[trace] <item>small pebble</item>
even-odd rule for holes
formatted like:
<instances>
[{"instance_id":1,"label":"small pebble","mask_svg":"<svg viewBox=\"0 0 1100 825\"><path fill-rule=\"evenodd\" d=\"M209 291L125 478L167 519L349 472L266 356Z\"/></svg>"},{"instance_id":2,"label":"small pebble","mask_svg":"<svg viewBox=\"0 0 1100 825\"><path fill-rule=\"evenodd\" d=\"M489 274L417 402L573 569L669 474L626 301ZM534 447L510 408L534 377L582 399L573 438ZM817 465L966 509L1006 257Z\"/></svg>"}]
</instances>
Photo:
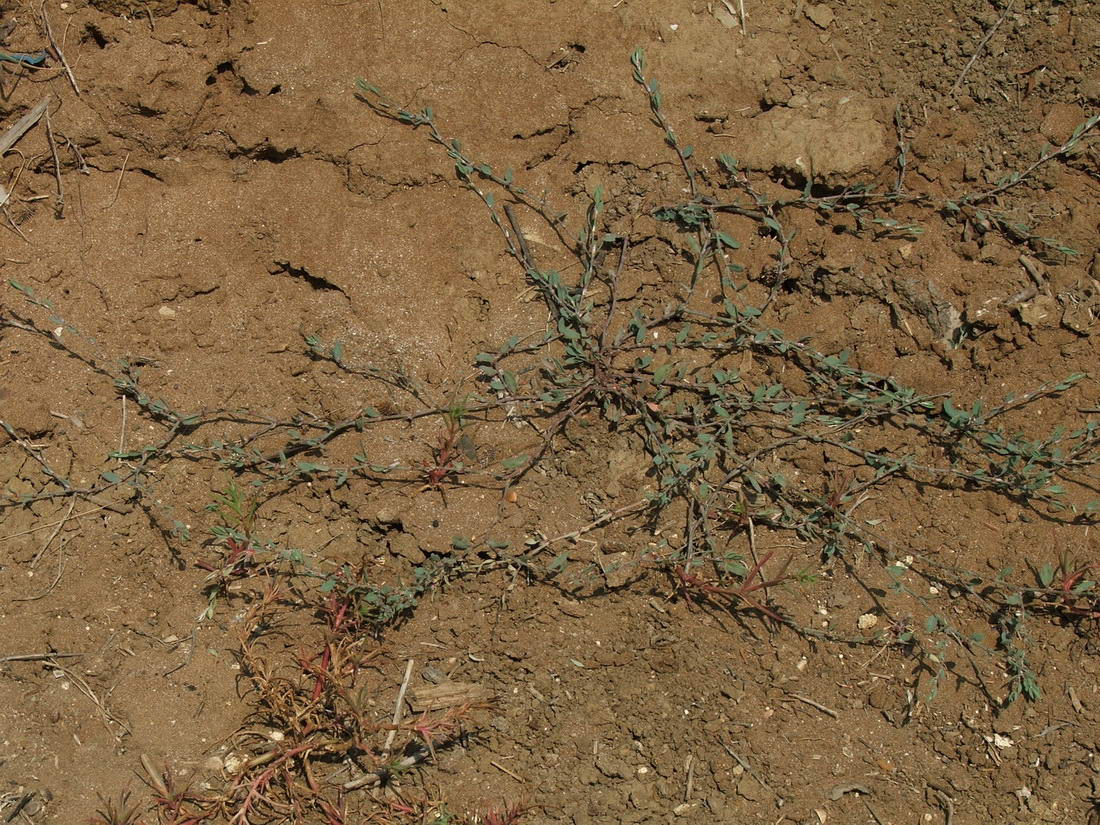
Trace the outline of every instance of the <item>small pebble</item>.
<instances>
[{"instance_id":1,"label":"small pebble","mask_svg":"<svg viewBox=\"0 0 1100 825\"><path fill-rule=\"evenodd\" d=\"M832 9L825 5L808 6L805 11L807 18L817 26L824 29L833 23L836 16Z\"/></svg>"},{"instance_id":2,"label":"small pebble","mask_svg":"<svg viewBox=\"0 0 1100 825\"><path fill-rule=\"evenodd\" d=\"M428 664L422 670L422 675L425 680L433 684L440 684L446 681L447 677L445 673L435 666Z\"/></svg>"}]
</instances>

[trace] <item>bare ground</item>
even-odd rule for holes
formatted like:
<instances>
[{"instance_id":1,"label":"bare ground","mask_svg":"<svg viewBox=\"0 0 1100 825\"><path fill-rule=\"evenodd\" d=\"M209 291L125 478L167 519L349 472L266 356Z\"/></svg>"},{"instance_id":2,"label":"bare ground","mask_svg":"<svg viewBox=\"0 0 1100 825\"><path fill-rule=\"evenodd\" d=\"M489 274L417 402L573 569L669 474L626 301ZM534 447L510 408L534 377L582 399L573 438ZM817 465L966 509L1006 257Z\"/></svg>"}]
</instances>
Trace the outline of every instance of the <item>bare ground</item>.
<instances>
[{"instance_id":1,"label":"bare ground","mask_svg":"<svg viewBox=\"0 0 1100 825\"><path fill-rule=\"evenodd\" d=\"M261 739L283 742L270 707L257 714L256 661L306 680L330 618L298 577L256 659L258 584L238 578L211 600L209 572L226 561L213 497L234 481L256 492L256 533L329 579L353 568L400 591L434 557L456 571L351 640L364 719L387 720L410 659L413 694L437 682L472 684L495 699L412 771L379 788L329 795L355 821L479 821L521 803L524 822L1094 823L1100 793L1097 604L1035 596L1026 626L968 594L958 576L911 580L898 596L864 550L835 554L761 516L723 534L736 553L786 559L809 576L760 595L762 610L695 588L654 559L686 542L684 510L636 511L574 538L547 543L643 501L658 481L637 435L585 409L520 479L502 480L501 463L541 446L537 430L500 412L463 423L462 472L437 472L448 416L410 414L493 396L479 380L474 356L548 327L548 315L487 213L425 134L377 116L353 91L361 76L413 111L429 105L443 133L581 220L597 185L607 192L606 230L630 241L623 298L657 311L685 280L683 235L654 219L653 209L688 198L678 161L663 141L627 58L644 47L668 117L710 186L721 178L717 155L733 155L765 198L827 197L854 183L901 184L929 201L993 189L1071 136L1100 106L1100 12L1094 2L909 2L743 3L664 0L265 2L48 2L51 31L72 70L72 83L55 50L40 68L4 63L3 128L50 95L49 113L5 155L4 281L0 337L3 508L0 512L0 817L32 823L86 821L128 789L143 821L227 821L241 806L156 807L157 781L207 799L231 789ZM900 203L890 216L919 235L805 208L785 213L790 247L777 274L777 240L750 215L724 214L748 302L769 302L764 324L940 401L995 403L1094 368L1100 287L1098 145L1093 132L988 205L992 218ZM1062 476L1068 508L978 485L904 478L867 488L858 516L893 556L995 579L1006 567L1021 594L1049 567L1063 578L1097 559L1087 504L1097 497L1091 451ZM1088 377L1005 412L1005 428L1034 440L1094 422L1100 388ZM777 453L775 467L825 499L868 469L834 448ZM30 53L50 45L37 4L3 3L7 50ZM949 448L912 442L901 427L872 432L870 449L950 467ZM551 227L522 211L531 254L574 276ZM786 379L778 361L749 353L735 364L752 385ZM1043 695L1009 702L1018 648ZM540 550L553 576L517 562L484 539ZM336 823L334 812L271 808L272 819ZM333 788L359 772L333 757L316 769ZM281 461L289 428L326 441ZM227 448L237 438L272 459L259 471ZM986 634L985 648L959 643L954 630ZM919 650L898 640L914 631L928 640ZM331 468L370 467L343 480Z\"/></svg>"}]
</instances>

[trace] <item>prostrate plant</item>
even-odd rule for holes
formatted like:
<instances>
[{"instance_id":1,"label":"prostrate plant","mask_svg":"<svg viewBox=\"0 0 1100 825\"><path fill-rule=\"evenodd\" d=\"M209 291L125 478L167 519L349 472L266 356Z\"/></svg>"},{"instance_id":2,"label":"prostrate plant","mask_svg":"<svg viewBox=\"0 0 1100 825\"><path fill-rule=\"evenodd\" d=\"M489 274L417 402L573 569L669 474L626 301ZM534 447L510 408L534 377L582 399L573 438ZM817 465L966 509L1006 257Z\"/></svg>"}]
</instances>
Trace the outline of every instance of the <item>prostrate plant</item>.
<instances>
[{"instance_id":1,"label":"prostrate plant","mask_svg":"<svg viewBox=\"0 0 1100 825\"><path fill-rule=\"evenodd\" d=\"M504 243L544 302L551 328L534 346L519 347L519 337L476 358L486 388L543 422L542 440L508 467L514 479L530 472L578 417L598 410L610 431L633 438L648 456L657 487L649 492L650 519L661 513L683 519L683 538L641 558L671 572L685 593L738 611L750 610L817 636L821 631L799 624L772 599L783 582L813 580L805 570L795 577L763 570L771 555L738 565L725 563L737 538L757 526L792 531L823 555L861 568L855 553L873 561L904 602L927 610L923 637L911 630L900 603L891 619L897 633L881 632L872 641L903 646L939 664L948 645L981 657L998 654L940 618L942 612L903 581L909 575L961 585L1000 634L1000 655L1022 688L1007 695L1037 695L1014 640L997 618L1001 600L1013 592L966 571L947 569L922 556L900 566L903 551L875 531L880 520L853 515L877 488L893 480L1003 494L1054 517L1089 520L1097 505L1079 509L1066 499L1067 486L1100 460L1095 422L1035 440L999 427L997 418L1047 397L1068 391L1085 376L1076 373L995 405L962 404L943 394L922 394L892 378L853 367L847 353L826 354L766 323L767 312L785 277L793 233L782 224L784 210L811 208L825 216L849 213L878 237L917 237L922 228L874 211L912 203L978 221L977 205L1020 184L1041 165L1071 153L1100 120L1089 119L1064 146L1050 149L1023 172L1009 176L993 190L938 204L904 193L902 181L907 162L902 138L895 189L879 194L866 187L850 187L833 196L814 196L810 179L800 197L769 201L730 156L717 158L728 186L749 195L749 202L724 200L703 190L713 175L699 173L694 147L681 141L664 109L661 87L648 74L641 50L631 56L634 79L645 91L650 113L685 175L690 200L655 210L652 217L678 227L688 268L675 295L637 289L625 300L621 283L630 270L632 240L604 225L605 193L594 189L580 230L569 233L565 213L529 196L510 171L500 173L441 132L430 107L415 112L392 103L377 87L359 80L360 97L380 115L421 130L452 159L457 180L481 200ZM718 224L726 212L754 219L775 244L775 264L759 279L772 287L755 306L743 297L754 291L730 256L740 247ZM580 267L572 280L534 260L517 212L522 205L547 222ZM809 448L855 468L842 483L835 477L794 482L781 469ZM699 290L709 272L722 310L715 312ZM742 375L738 365L751 357L762 380ZM917 460L917 453L946 455L944 465ZM880 434L889 427L895 447L883 450ZM944 671L932 666L932 691ZM560 573L560 554L546 571Z\"/></svg>"},{"instance_id":2,"label":"prostrate plant","mask_svg":"<svg viewBox=\"0 0 1100 825\"><path fill-rule=\"evenodd\" d=\"M417 378L399 367L358 364L342 343L306 337L305 354L356 379L380 385L400 403L361 407L338 421L306 411L282 419L249 409L186 410L149 388L149 361L113 355L60 316L50 301L14 281L32 317L4 309L0 323L73 357L111 385L153 429L148 445L105 454L94 483L77 486L50 463L48 453L3 420L8 449L23 451L36 468L30 492L8 493L0 508L87 498L110 507L121 490L175 541L190 542L190 532L153 493L160 471L179 457L216 466L233 478L214 499L213 555L204 560L207 621L231 599L241 610L238 658L256 724L238 734L226 786L200 794L171 784L164 772L145 766L161 822L188 825L220 818L242 824L309 812L330 825L343 825L350 792L389 784L456 739L476 708L471 704L391 725L369 708L366 664L378 655L377 636L413 611L424 596L455 577L502 569L565 586L607 570L575 564L561 545L621 519L680 524L628 562L639 575L657 569L687 601L821 638L839 637L809 623L801 590L813 589L819 572L845 571L881 589L887 626L873 636L838 638L911 652L933 696L957 650L975 662L996 662L1009 676L1004 687L980 685L992 699L1039 698L1040 686L1026 654L1035 619L1052 615L1093 633L1100 618L1092 564L1065 556L1033 561L1034 579L1021 583L1008 568L993 576L946 565L884 536L867 506L887 483L1002 494L1054 521L1090 523L1100 505L1076 506L1068 490L1087 488L1100 440L1094 421L1029 439L1003 422L1038 401L1072 390L1085 376L1074 374L994 404L923 392L853 365L847 352L824 353L770 323L774 300L788 282L794 233L784 221L791 209L811 209L824 220L844 215L874 239L917 238L923 227L898 217L897 206L921 206L970 232L998 232L1041 253L1074 254L1067 246L1018 227L995 200L1022 186L1041 165L1072 156L1100 123L1092 116L1066 142L987 190L939 202L904 191L907 149L900 117L896 177L886 192L854 185L824 196L809 178L798 197L769 199L729 154L706 169L677 132L640 49L630 62L654 123L686 179L687 198L654 209L683 275L654 286L637 277L635 259L654 240L615 229L604 190L595 186L573 231L567 214L442 134L431 109L405 110L360 80L361 98L379 114L425 133L452 160L457 180L482 202L505 247L545 306L549 330L513 337L475 358L482 393L456 392L461 401L438 405ZM261 537L258 504L304 485L404 485L416 495L445 494L460 483L495 485L503 495L554 453L581 419L603 421L604 435L644 453L653 483L644 500L599 509L590 524L560 536L457 535L404 576L381 581L365 560L319 570L304 554ZM370 429L416 424L437 428L398 461L381 461L364 450L340 467L327 451L336 441ZM490 474L477 466L471 421L541 423L540 437ZM740 244L722 227L729 214L751 219L774 246L773 263L752 278L734 261ZM546 222L576 266L551 268L535 257L522 226L531 214ZM790 553L756 549L756 532L791 532L802 544ZM99 821L134 823L140 810L121 797L102 803ZM945 595L971 607L969 620L996 634L991 644L944 606ZM513 824L522 806L505 806L465 820ZM427 803L393 813L463 821ZM796 475L790 466L808 456L827 467L818 477ZM286 623L308 615L289 640Z\"/></svg>"}]
</instances>

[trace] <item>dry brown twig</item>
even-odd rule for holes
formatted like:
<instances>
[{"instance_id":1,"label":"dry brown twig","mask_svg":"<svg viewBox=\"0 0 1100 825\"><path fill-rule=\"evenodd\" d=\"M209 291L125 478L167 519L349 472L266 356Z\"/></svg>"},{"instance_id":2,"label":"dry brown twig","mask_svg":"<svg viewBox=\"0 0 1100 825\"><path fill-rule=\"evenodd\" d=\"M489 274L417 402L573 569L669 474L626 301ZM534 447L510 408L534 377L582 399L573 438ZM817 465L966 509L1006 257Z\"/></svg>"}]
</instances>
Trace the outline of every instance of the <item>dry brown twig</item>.
<instances>
[{"instance_id":1,"label":"dry brown twig","mask_svg":"<svg viewBox=\"0 0 1100 825\"><path fill-rule=\"evenodd\" d=\"M47 3L43 0L40 11L46 36L52 49L57 56L65 71L72 87L77 96L81 96L81 91L78 85L74 74L60 46L54 38L45 7Z\"/></svg>"},{"instance_id":2,"label":"dry brown twig","mask_svg":"<svg viewBox=\"0 0 1100 825\"><path fill-rule=\"evenodd\" d=\"M945 793L937 788L931 787L933 793L944 812L944 825L953 825L954 819L955 807L952 799Z\"/></svg>"},{"instance_id":3,"label":"dry brown twig","mask_svg":"<svg viewBox=\"0 0 1100 825\"><path fill-rule=\"evenodd\" d=\"M400 723L402 715L402 707L411 676L414 664L414 660L410 658L407 663L403 679L398 694L392 719L392 728L387 735L383 749L383 755L388 755L390 751Z\"/></svg>"},{"instance_id":4,"label":"dry brown twig","mask_svg":"<svg viewBox=\"0 0 1100 825\"><path fill-rule=\"evenodd\" d=\"M490 760L491 765L511 777L518 782L524 783L523 778L498 762L494 760Z\"/></svg>"},{"instance_id":5,"label":"dry brown twig","mask_svg":"<svg viewBox=\"0 0 1100 825\"><path fill-rule=\"evenodd\" d=\"M962 83L969 72L989 41L1007 17L1014 3L1014 0L1009 0L1000 16L977 45L973 54L968 62L953 85L950 90L950 94L954 95L959 89Z\"/></svg>"},{"instance_id":6,"label":"dry brown twig","mask_svg":"<svg viewBox=\"0 0 1100 825\"><path fill-rule=\"evenodd\" d=\"M129 150L124 158L120 171L119 177L114 190L112 200L107 206L103 207L103 212L111 209L117 202L130 154ZM123 402L125 402L125 396L123 396ZM125 428L125 420L122 427ZM125 430L123 429L123 438Z\"/></svg>"},{"instance_id":7,"label":"dry brown twig","mask_svg":"<svg viewBox=\"0 0 1100 825\"><path fill-rule=\"evenodd\" d=\"M0 138L0 157L12 148L26 132L30 130L44 115L52 99L50 95L46 95L43 99L5 131Z\"/></svg>"},{"instance_id":8,"label":"dry brown twig","mask_svg":"<svg viewBox=\"0 0 1100 825\"><path fill-rule=\"evenodd\" d=\"M54 163L54 169L57 192L54 209L55 217L59 218L63 217L65 198L64 188L61 173L60 164L49 111L48 107L44 114L46 126L47 137Z\"/></svg>"},{"instance_id":9,"label":"dry brown twig","mask_svg":"<svg viewBox=\"0 0 1100 825\"><path fill-rule=\"evenodd\" d=\"M33 596L12 598L12 602L19 602L36 601L43 598L51 592L61 580L64 570L64 561L65 557L64 548L69 539L65 539L58 545L58 563L56 575L49 585L40 593Z\"/></svg>"},{"instance_id":10,"label":"dry brown twig","mask_svg":"<svg viewBox=\"0 0 1100 825\"><path fill-rule=\"evenodd\" d=\"M568 540L574 540L587 533L610 522L643 509L650 504L647 500L640 500L616 510L608 512L585 525L577 529L542 541L529 551L532 556L558 542Z\"/></svg>"},{"instance_id":11,"label":"dry brown twig","mask_svg":"<svg viewBox=\"0 0 1100 825\"><path fill-rule=\"evenodd\" d=\"M147 776L148 781L155 791L166 798L170 795L161 772L156 769L151 760L146 754L142 753L139 758L140 763L145 771Z\"/></svg>"},{"instance_id":12,"label":"dry brown twig","mask_svg":"<svg viewBox=\"0 0 1100 825\"><path fill-rule=\"evenodd\" d=\"M130 735L132 732L128 725L111 712L104 701L97 695L83 678L77 673L56 661L52 661L52 656L51 660L47 660L52 666L66 675L69 679L98 709L107 729L119 742L123 738L117 731L112 728L112 724L116 725L126 735Z\"/></svg>"},{"instance_id":13,"label":"dry brown twig","mask_svg":"<svg viewBox=\"0 0 1100 825\"><path fill-rule=\"evenodd\" d=\"M0 657L0 663L15 662L49 661L49 660L65 658L79 658L86 654L73 652L71 653L53 653L31 654L19 654Z\"/></svg>"},{"instance_id":14,"label":"dry brown twig","mask_svg":"<svg viewBox=\"0 0 1100 825\"><path fill-rule=\"evenodd\" d=\"M340 786L343 790L354 790L369 787L376 787L382 784L387 772L371 772L344 783ZM404 769L416 766L429 755L426 748L418 753L405 757L392 765L389 770Z\"/></svg>"},{"instance_id":15,"label":"dry brown twig","mask_svg":"<svg viewBox=\"0 0 1100 825\"><path fill-rule=\"evenodd\" d=\"M771 788L769 784L760 777L752 767L750 763L732 749L729 745L722 741L718 742L723 748L745 771L750 776L767 791L773 795L782 805L783 797Z\"/></svg>"},{"instance_id":16,"label":"dry brown twig","mask_svg":"<svg viewBox=\"0 0 1100 825\"><path fill-rule=\"evenodd\" d=\"M835 719L839 718L838 712L819 703L801 694L788 692L788 696L801 702Z\"/></svg>"},{"instance_id":17,"label":"dry brown twig","mask_svg":"<svg viewBox=\"0 0 1100 825\"><path fill-rule=\"evenodd\" d=\"M43 544L41 548L35 556L30 565L32 569L36 568L38 564L50 545L64 527L66 523L70 518L76 502L76 498L73 498L65 515L60 521L56 522L56 528L53 532Z\"/></svg>"},{"instance_id":18,"label":"dry brown twig","mask_svg":"<svg viewBox=\"0 0 1100 825\"><path fill-rule=\"evenodd\" d=\"M56 526L62 525L71 518L78 519L83 517L106 509L110 509L111 505L102 505L79 513L74 516L67 515L61 520L40 525L12 534L4 536L0 536L0 542L16 538Z\"/></svg>"},{"instance_id":19,"label":"dry brown twig","mask_svg":"<svg viewBox=\"0 0 1100 825\"><path fill-rule=\"evenodd\" d=\"M20 118L0 136L0 156L11 150L14 146L45 114L48 118L48 108L52 99L48 94L29 111ZM19 228L8 210L8 203L15 188L14 182L10 189L0 186L0 208L7 219L9 227L25 241L30 242ZM19 171L15 178L16 184L26 162L25 159Z\"/></svg>"}]
</instances>

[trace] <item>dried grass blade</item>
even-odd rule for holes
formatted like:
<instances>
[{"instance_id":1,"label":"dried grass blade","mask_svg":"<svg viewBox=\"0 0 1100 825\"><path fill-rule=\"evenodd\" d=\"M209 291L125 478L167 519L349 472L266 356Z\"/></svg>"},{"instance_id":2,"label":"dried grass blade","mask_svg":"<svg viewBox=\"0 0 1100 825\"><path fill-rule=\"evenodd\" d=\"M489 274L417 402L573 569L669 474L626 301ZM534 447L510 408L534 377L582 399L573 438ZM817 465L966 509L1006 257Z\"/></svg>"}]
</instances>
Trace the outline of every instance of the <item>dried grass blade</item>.
<instances>
[{"instance_id":1,"label":"dried grass blade","mask_svg":"<svg viewBox=\"0 0 1100 825\"><path fill-rule=\"evenodd\" d=\"M45 113L51 101L51 97L47 95L33 108L11 126L0 138L0 157L14 146L22 136L40 120Z\"/></svg>"}]
</instances>

